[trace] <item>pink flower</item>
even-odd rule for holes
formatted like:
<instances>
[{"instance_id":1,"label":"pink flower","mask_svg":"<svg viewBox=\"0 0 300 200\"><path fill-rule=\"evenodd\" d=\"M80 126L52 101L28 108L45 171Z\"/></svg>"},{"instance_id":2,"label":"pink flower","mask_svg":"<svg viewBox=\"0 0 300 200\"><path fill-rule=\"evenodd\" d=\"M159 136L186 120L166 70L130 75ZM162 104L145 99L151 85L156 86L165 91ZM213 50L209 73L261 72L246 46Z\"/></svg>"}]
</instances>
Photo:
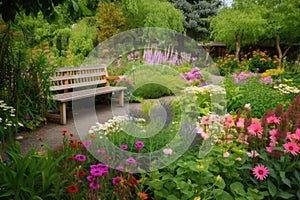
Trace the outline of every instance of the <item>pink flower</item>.
<instances>
[{"instance_id":1,"label":"pink flower","mask_svg":"<svg viewBox=\"0 0 300 200\"><path fill-rule=\"evenodd\" d=\"M251 124L247 129L249 134L255 136L259 133L261 133L263 130L260 124Z\"/></svg>"},{"instance_id":2,"label":"pink flower","mask_svg":"<svg viewBox=\"0 0 300 200\"><path fill-rule=\"evenodd\" d=\"M140 141L138 141L135 143L135 147L139 150L140 150L144 147L144 143Z\"/></svg>"},{"instance_id":3,"label":"pink flower","mask_svg":"<svg viewBox=\"0 0 300 200\"><path fill-rule=\"evenodd\" d=\"M280 123L280 119L273 115L267 118L267 123L270 124L279 124Z\"/></svg>"},{"instance_id":4,"label":"pink flower","mask_svg":"<svg viewBox=\"0 0 300 200\"><path fill-rule=\"evenodd\" d=\"M119 147L123 150L127 150L128 146L126 145L121 145L121 147Z\"/></svg>"},{"instance_id":5,"label":"pink flower","mask_svg":"<svg viewBox=\"0 0 300 200\"><path fill-rule=\"evenodd\" d=\"M261 180L263 180L268 176L269 172L267 168L268 167L266 167L263 165L259 165L254 168L253 169L253 174L255 175L256 179Z\"/></svg>"},{"instance_id":6,"label":"pink flower","mask_svg":"<svg viewBox=\"0 0 300 200\"><path fill-rule=\"evenodd\" d=\"M103 149L99 149L96 151L97 153L106 154L106 150L102 148Z\"/></svg>"},{"instance_id":7,"label":"pink flower","mask_svg":"<svg viewBox=\"0 0 300 200\"><path fill-rule=\"evenodd\" d=\"M120 171L121 171L125 168L124 167L120 165L121 166L117 166L116 169Z\"/></svg>"},{"instance_id":8,"label":"pink flower","mask_svg":"<svg viewBox=\"0 0 300 200\"><path fill-rule=\"evenodd\" d=\"M89 187L94 190L95 190L100 188L100 184L92 182L90 182Z\"/></svg>"},{"instance_id":9,"label":"pink flower","mask_svg":"<svg viewBox=\"0 0 300 200\"><path fill-rule=\"evenodd\" d=\"M75 154L75 159L81 162L87 161L86 160L86 156L81 154L77 154L76 156Z\"/></svg>"},{"instance_id":10,"label":"pink flower","mask_svg":"<svg viewBox=\"0 0 300 200\"><path fill-rule=\"evenodd\" d=\"M238 128L244 128L244 119L243 118L239 118L239 119L236 125Z\"/></svg>"},{"instance_id":11,"label":"pink flower","mask_svg":"<svg viewBox=\"0 0 300 200\"><path fill-rule=\"evenodd\" d=\"M298 145L296 144L298 143L293 142L289 142L284 144L283 145L283 146L288 153L289 151L292 155L296 156L298 153L300 149Z\"/></svg>"},{"instance_id":12,"label":"pink flower","mask_svg":"<svg viewBox=\"0 0 300 200\"><path fill-rule=\"evenodd\" d=\"M126 160L127 163L136 164L136 160L133 158L131 157L127 159Z\"/></svg>"},{"instance_id":13,"label":"pink flower","mask_svg":"<svg viewBox=\"0 0 300 200\"><path fill-rule=\"evenodd\" d=\"M205 125L210 123L210 121L207 116L203 116L201 119L201 125Z\"/></svg>"},{"instance_id":14,"label":"pink flower","mask_svg":"<svg viewBox=\"0 0 300 200\"><path fill-rule=\"evenodd\" d=\"M92 142L89 140L82 142L83 146L86 148L88 148L91 144Z\"/></svg>"},{"instance_id":15,"label":"pink flower","mask_svg":"<svg viewBox=\"0 0 300 200\"><path fill-rule=\"evenodd\" d=\"M164 149L163 148L163 153L167 155L171 155L173 153L172 149L168 148Z\"/></svg>"},{"instance_id":16,"label":"pink flower","mask_svg":"<svg viewBox=\"0 0 300 200\"><path fill-rule=\"evenodd\" d=\"M235 160L239 161L243 160L239 157L238 156Z\"/></svg>"},{"instance_id":17,"label":"pink flower","mask_svg":"<svg viewBox=\"0 0 300 200\"><path fill-rule=\"evenodd\" d=\"M243 106L248 110L252 109L251 108L251 107L250 103L246 104Z\"/></svg>"},{"instance_id":18,"label":"pink flower","mask_svg":"<svg viewBox=\"0 0 300 200\"><path fill-rule=\"evenodd\" d=\"M119 183L124 179L121 177L115 177L112 179L112 183L117 186L119 186Z\"/></svg>"},{"instance_id":19,"label":"pink flower","mask_svg":"<svg viewBox=\"0 0 300 200\"><path fill-rule=\"evenodd\" d=\"M257 157L259 155L257 151L255 150L253 150L249 153L247 153L247 156L253 158L253 157Z\"/></svg>"},{"instance_id":20,"label":"pink flower","mask_svg":"<svg viewBox=\"0 0 300 200\"><path fill-rule=\"evenodd\" d=\"M225 158L229 157L230 153L226 152L224 154L223 152L223 157L225 157Z\"/></svg>"},{"instance_id":21,"label":"pink flower","mask_svg":"<svg viewBox=\"0 0 300 200\"><path fill-rule=\"evenodd\" d=\"M90 174L93 176L102 176L103 175L103 171L102 170L98 168L95 168L90 170Z\"/></svg>"}]
</instances>

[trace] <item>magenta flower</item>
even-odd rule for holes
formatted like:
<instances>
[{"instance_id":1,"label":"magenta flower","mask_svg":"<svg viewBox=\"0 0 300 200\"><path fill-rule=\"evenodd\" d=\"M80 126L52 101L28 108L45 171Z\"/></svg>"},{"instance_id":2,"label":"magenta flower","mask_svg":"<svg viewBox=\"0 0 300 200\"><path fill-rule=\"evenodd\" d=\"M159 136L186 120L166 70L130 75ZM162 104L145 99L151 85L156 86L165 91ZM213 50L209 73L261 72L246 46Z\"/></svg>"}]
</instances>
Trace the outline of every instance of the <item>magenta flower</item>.
<instances>
[{"instance_id":1,"label":"magenta flower","mask_svg":"<svg viewBox=\"0 0 300 200\"><path fill-rule=\"evenodd\" d=\"M287 152L291 153L294 157L295 156L299 153L300 148L297 144L296 142L289 142L284 144L283 145L283 146Z\"/></svg>"},{"instance_id":2,"label":"magenta flower","mask_svg":"<svg viewBox=\"0 0 300 200\"><path fill-rule=\"evenodd\" d=\"M112 179L112 183L117 186L119 186L119 183L124 179L121 177L116 177Z\"/></svg>"},{"instance_id":3,"label":"magenta flower","mask_svg":"<svg viewBox=\"0 0 300 200\"><path fill-rule=\"evenodd\" d=\"M81 154L77 154L76 156L75 154L75 159L81 162L87 161L86 160L86 156Z\"/></svg>"},{"instance_id":4,"label":"magenta flower","mask_svg":"<svg viewBox=\"0 0 300 200\"><path fill-rule=\"evenodd\" d=\"M91 144L92 142L89 140L82 142L83 146L86 148L88 148Z\"/></svg>"},{"instance_id":5,"label":"magenta flower","mask_svg":"<svg viewBox=\"0 0 300 200\"><path fill-rule=\"evenodd\" d=\"M268 176L269 172L267 168L268 167L266 167L263 165L259 165L254 168L253 169L253 174L255 175L256 179L261 180L263 180Z\"/></svg>"},{"instance_id":6,"label":"magenta flower","mask_svg":"<svg viewBox=\"0 0 300 200\"><path fill-rule=\"evenodd\" d=\"M89 184L89 186L90 188L94 190L95 190L100 188L100 184L92 182Z\"/></svg>"},{"instance_id":7,"label":"magenta flower","mask_svg":"<svg viewBox=\"0 0 300 200\"><path fill-rule=\"evenodd\" d=\"M102 176L103 174L103 170L102 170L98 168L95 168L90 170L90 174L93 176Z\"/></svg>"},{"instance_id":8,"label":"magenta flower","mask_svg":"<svg viewBox=\"0 0 300 200\"><path fill-rule=\"evenodd\" d=\"M139 150L140 150L144 147L144 143L140 141L138 141L135 143L135 147Z\"/></svg>"},{"instance_id":9,"label":"magenta flower","mask_svg":"<svg viewBox=\"0 0 300 200\"><path fill-rule=\"evenodd\" d=\"M28 113L25 117L26 120L30 120L31 118L29 114Z\"/></svg>"},{"instance_id":10,"label":"magenta flower","mask_svg":"<svg viewBox=\"0 0 300 200\"><path fill-rule=\"evenodd\" d=\"M86 177L89 182L93 181L94 177L93 179L93 176L89 175L91 176L88 176Z\"/></svg>"},{"instance_id":11,"label":"magenta flower","mask_svg":"<svg viewBox=\"0 0 300 200\"><path fill-rule=\"evenodd\" d=\"M127 163L136 164L136 160L133 158L131 157L127 159L126 160Z\"/></svg>"},{"instance_id":12,"label":"magenta flower","mask_svg":"<svg viewBox=\"0 0 300 200\"><path fill-rule=\"evenodd\" d=\"M123 150L127 150L128 148L128 146L126 145L121 145L120 149L121 148Z\"/></svg>"}]
</instances>

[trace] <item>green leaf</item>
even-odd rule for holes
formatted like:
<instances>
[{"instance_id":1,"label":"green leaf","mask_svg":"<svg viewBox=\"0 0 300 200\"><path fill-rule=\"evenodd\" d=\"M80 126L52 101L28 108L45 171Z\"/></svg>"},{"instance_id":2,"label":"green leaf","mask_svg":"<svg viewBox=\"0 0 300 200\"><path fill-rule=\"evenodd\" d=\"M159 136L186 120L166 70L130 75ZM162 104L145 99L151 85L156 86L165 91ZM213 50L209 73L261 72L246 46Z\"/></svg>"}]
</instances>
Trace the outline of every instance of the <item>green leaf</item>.
<instances>
[{"instance_id":1,"label":"green leaf","mask_svg":"<svg viewBox=\"0 0 300 200\"><path fill-rule=\"evenodd\" d=\"M276 187L269 178L268 180L268 190L272 197L274 197L275 196L277 192L277 188Z\"/></svg>"},{"instance_id":2,"label":"green leaf","mask_svg":"<svg viewBox=\"0 0 300 200\"><path fill-rule=\"evenodd\" d=\"M79 7L77 3L73 0L72 1L72 5L75 11L78 12L79 11Z\"/></svg>"},{"instance_id":3,"label":"green leaf","mask_svg":"<svg viewBox=\"0 0 300 200\"><path fill-rule=\"evenodd\" d=\"M234 199L229 193L224 191L220 189L216 189L212 191L212 195L213 194L215 198L213 199L224 200L234 200Z\"/></svg>"},{"instance_id":4,"label":"green leaf","mask_svg":"<svg viewBox=\"0 0 300 200\"><path fill-rule=\"evenodd\" d=\"M177 200L178 199L179 200L176 196L172 194L172 195L167 196L167 200Z\"/></svg>"},{"instance_id":5,"label":"green leaf","mask_svg":"<svg viewBox=\"0 0 300 200\"><path fill-rule=\"evenodd\" d=\"M179 168L176 170L177 174L177 175L181 175L187 173L187 169L181 168Z\"/></svg>"},{"instance_id":6,"label":"green leaf","mask_svg":"<svg viewBox=\"0 0 300 200\"><path fill-rule=\"evenodd\" d=\"M277 196L282 198L285 199L289 199L294 197L296 195L286 192L282 191L280 192L279 192Z\"/></svg>"},{"instance_id":7,"label":"green leaf","mask_svg":"<svg viewBox=\"0 0 300 200\"><path fill-rule=\"evenodd\" d=\"M245 192L243 184L239 182L235 182L231 184L230 187L232 193L236 195L234 196L245 196L246 194L246 192Z\"/></svg>"},{"instance_id":8,"label":"green leaf","mask_svg":"<svg viewBox=\"0 0 300 200\"><path fill-rule=\"evenodd\" d=\"M221 189L224 189L226 185L226 184L223 178L221 178L221 179L216 181L215 186L216 186Z\"/></svg>"},{"instance_id":9,"label":"green leaf","mask_svg":"<svg viewBox=\"0 0 300 200\"><path fill-rule=\"evenodd\" d=\"M291 182L287 177L286 179L285 172L281 171L280 170L280 175L282 182L291 188Z\"/></svg>"}]
</instances>

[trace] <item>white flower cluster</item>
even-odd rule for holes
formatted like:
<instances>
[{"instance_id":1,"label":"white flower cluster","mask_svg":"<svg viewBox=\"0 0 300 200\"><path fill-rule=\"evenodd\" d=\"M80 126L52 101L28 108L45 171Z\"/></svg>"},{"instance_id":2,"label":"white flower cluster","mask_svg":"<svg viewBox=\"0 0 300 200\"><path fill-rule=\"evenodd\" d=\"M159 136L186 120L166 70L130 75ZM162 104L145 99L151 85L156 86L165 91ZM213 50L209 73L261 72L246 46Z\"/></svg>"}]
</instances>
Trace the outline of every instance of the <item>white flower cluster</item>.
<instances>
[{"instance_id":1,"label":"white flower cluster","mask_svg":"<svg viewBox=\"0 0 300 200\"><path fill-rule=\"evenodd\" d=\"M224 88L220 86L216 85L204 85L206 86L198 87L196 86L188 87L184 89L184 92L188 93L197 94L207 94L209 93L210 95L215 94L226 94L226 92Z\"/></svg>"},{"instance_id":2,"label":"white flower cluster","mask_svg":"<svg viewBox=\"0 0 300 200\"><path fill-rule=\"evenodd\" d=\"M135 118L127 116L114 116L114 117L103 124L97 122L96 125L91 127L89 131L89 133L99 133L100 135L100 140L103 136L102 135L106 136L107 135L111 133L119 131L123 124L127 122L132 121L139 123L144 123L145 121L145 119L141 118Z\"/></svg>"},{"instance_id":3,"label":"white flower cluster","mask_svg":"<svg viewBox=\"0 0 300 200\"><path fill-rule=\"evenodd\" d=\"M16 117L15 113L16 109L11 106L9 106L2 100L0 100L0 126L4 129L8 129L6 128L18 125L15 123L13 119ZM23 124L19 123L18 124L19 126L23 126Z\"/></svg>"},{"instance_id":4,"label":"white flower cluster","mask_svg":"<svg viewBox=\"0 0 300 200\"><path fill-rule=\"evenodd\" d=\"M298 94L296 93L300 93L300 89L297 89L299 88L293 86L289 86L286 84L279 84L278 86L274 86L274 88L278 90L282 93L287 94L294 93Z\"/></svg>"}]
</instances>

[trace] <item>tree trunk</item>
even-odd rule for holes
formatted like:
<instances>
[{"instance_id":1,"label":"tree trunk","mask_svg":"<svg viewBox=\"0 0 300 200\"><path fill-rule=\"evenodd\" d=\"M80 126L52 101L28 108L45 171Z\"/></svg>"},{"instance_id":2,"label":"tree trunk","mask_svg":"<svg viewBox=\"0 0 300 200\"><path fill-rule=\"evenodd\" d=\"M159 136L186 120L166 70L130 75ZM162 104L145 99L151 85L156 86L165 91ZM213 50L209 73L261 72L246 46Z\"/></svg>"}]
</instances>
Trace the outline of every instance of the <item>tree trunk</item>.
<instances>
[{"instance_id":1,"label":"tree trunk","mask_svg":"<svg viewBox=\"0 0 300 200\"><path fill-rule=\"evenodd\" d=\"M241 40L242 36L241 35L239 39L239 31L238 31L234 33L234 38L236 46L235 58L238 60L239 60L241 47Z\"/></svg>"},{"instance_id":2,"label":"tree trunk","mask_svg":"<svg viewBox=\"0 0 300 200\"><path fill-rule=\"evenodd\" d=\"M281 67L281 65L283 57L282 51L280 45L280 37L278 34L276 37L276 48L278 53L279 63L279 67Z\"/></svg>"}]
</instances>

